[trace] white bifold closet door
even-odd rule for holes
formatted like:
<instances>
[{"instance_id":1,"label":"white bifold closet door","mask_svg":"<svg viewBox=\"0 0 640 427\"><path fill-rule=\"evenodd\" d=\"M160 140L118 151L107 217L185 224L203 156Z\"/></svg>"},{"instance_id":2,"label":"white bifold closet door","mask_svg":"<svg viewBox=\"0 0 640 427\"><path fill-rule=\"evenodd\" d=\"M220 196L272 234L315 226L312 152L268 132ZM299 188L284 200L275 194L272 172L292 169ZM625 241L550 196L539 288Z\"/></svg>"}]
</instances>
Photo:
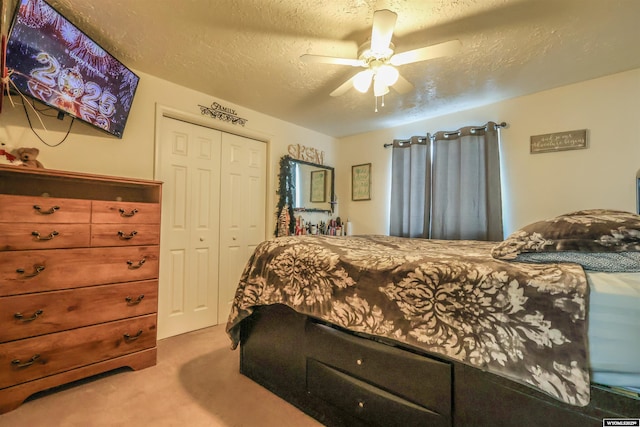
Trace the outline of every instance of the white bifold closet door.
<instances>
[{"instance_id":1,"label":"white bifold closet door","mask_svg":"<svg viewBox=\"0 0 640 427\"><path fill-rule=\"evenodd\" d=\"M158 330L159 339L226 322L235 290L243 268L256 245L265 239L266 199L266 143L174 119L163 117L159 141L156 179L163 181Z\"/></svg>"}]
</instances>

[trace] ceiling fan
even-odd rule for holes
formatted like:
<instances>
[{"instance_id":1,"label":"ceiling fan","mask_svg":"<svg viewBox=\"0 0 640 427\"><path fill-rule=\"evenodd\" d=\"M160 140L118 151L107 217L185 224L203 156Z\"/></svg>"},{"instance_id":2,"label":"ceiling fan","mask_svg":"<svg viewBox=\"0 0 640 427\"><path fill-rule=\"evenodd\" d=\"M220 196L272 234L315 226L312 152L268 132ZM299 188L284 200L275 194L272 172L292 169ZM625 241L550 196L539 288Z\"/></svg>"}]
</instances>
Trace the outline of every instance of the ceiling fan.
<instances>
[{"instance_id":1,"label":"ceiling fan","mask_svg":"<svg viewBox=\"0 0 640 427\"><path fill-rule=\"evenodd\" d=\"M453 40L396 54L394 45L391 41L397 18L397 14L387 9L374 11L371 39L360 46L358 53L358 58L345 58L308 54L303 55L299 58L304 62L311 63L324 63L366 68L343 83L329 95L334 96L339 96L345 93L352 87L361 92L366 94L373 83L373 92L375 97L383 96L388 93L390 87L402 94L409 92L413 89L413 85L400 75L396 67L403 65L454 54L461 48L460 40Z\"/></svg>"}]
</instances>

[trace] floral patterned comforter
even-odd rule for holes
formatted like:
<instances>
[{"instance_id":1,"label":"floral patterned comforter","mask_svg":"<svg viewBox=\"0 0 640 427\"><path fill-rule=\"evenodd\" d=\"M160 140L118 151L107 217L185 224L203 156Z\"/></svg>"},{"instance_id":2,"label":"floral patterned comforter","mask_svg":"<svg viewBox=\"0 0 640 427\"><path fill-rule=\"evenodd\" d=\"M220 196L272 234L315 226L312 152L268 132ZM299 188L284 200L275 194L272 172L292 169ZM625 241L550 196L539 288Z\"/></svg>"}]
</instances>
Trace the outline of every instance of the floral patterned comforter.
<instances>
[{"instance_id":1,"label":"floral patterned comforter","mask_svg":"<svg viewBox=\"0 0 640 427\"><path fill-rule=\"evenodd\" d=\"M268 240L258 246L247 265L238 286L227 326L233 349L239 344L240 323L251 314L255 305L284 304L303 314L320 319L350 330L390 339L442 355L536 388L562 401L579 406L588 405L590 385L588 368L586 308L588 301L587 282L582 268L574 264L527 264L493 259L490 253L494 242L411 239L385 236L354 236L343 238L324 236L292 236Z\"/></svg>"}]
</instances>

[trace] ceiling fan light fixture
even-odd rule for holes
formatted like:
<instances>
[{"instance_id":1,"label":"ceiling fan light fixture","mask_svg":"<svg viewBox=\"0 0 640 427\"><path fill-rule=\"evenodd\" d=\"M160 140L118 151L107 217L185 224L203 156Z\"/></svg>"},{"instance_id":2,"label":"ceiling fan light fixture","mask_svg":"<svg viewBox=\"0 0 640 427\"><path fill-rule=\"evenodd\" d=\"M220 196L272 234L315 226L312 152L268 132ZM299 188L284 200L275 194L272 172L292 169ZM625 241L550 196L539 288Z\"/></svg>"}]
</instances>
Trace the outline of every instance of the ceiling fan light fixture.
<instances>
[{"instance_id":1,"label":"ceiling fan light fixture","mask_svg":"<svg viewBox=\"0 0 640 427\"><path fill-rule=\"evenodd\" d=\"M354 76L353 81L353 85L355 89L362 93L366 93L371 85L373 77L373 70L367 69L360 72Z\"/></svg>"},{"instance_id":2,"label":"ceiling fan light fixture","mask_svg":"<svg viewBox=\"0 0 640 427\"><path fill-rule=\"evenodd\" d=\"M353 75L329 94L333 97L343 95L352 87L362 93L367 93L372 85L376 104L375 112L378 112L378 102L380 97L381 106L384 106L384 95L389 93L389 87L393 86L395 91L401 95L409 92L415 88L410 82L400 75L396 67L407 64L424 61L435 58L451 55L460 50L461 44L459 40L452 40L407 51L396 54L394 44L392 40L397 20L397 13L387 9L383 9L374 11L370 39L358 46L357 58L345 58L329 56L306 54L300 57L305 62L334 64L365 68L365 70Z\"/></svg>"},{"instance_id":3,"label":"ceiling fan light fixture","mask_svg":"<svg viewBox=\"0 0 640 427\"><path fill-rule=\"evenodd\" d=\"M391 86L397 82L399 77L399 73L397 69L390 65L383 65L379 67L376 73L376 79L380 79L387 86Z\"/></svg>"},{"instance_id":4,"label":"ceiling fan light fixture","mask_svg":"<svg viewBox=\"0 0 640 427\"><path fill-rule=\"evenodd\" d=\"M374 79L374 96L377 97L382 96L388 93L389 93L389 88L382 79L377 78L377 75Z\"/></svg>"}]
</instances>

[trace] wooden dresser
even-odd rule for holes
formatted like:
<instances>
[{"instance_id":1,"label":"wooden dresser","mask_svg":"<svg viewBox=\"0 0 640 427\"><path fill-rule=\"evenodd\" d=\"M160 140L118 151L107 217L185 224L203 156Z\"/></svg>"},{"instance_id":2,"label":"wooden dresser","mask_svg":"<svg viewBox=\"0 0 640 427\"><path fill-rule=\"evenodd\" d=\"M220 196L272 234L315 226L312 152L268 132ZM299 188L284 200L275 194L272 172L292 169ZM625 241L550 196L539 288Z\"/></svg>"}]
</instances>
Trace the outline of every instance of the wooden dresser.
<instances>
[{"instance_id":1,"label":"wooden dresser","mask_svg":"<svg viewBox=\"0 0 640 427\"><path fill-rule=\"evenodd\" d=\"M161 186L160 182L10 166L0 166L0 414L14 409L33 393L99 373L126 366L139 369L155 365L159 258Z\"/></svg>"}]
</instances>

